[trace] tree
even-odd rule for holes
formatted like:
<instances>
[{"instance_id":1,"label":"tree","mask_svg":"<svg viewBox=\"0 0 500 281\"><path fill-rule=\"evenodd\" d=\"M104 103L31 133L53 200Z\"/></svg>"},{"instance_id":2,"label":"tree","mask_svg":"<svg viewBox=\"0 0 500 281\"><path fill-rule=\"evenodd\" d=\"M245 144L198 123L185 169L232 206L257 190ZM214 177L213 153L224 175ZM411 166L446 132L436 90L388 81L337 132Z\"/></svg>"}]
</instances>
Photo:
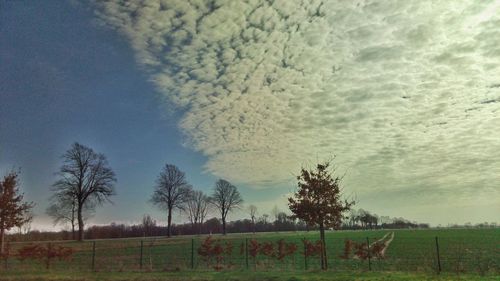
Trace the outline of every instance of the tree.
<instances>
[{"instance_id":1,"label":"tree","mask_svg":"<svg viewBox=\"0 0 500 281\"><path fill-rule=\"evenodd\" d=\"M167 229L167 236L171 238L171 227L172 213L174 209L185 210L185 205L189 198L192 191L191 187L186 180L185 173L181 171L174 165L166 164L162 170L156 182L156 186L151 201L156 205L162 209L166 209L168 214Z\"/></svg>"},{"instance_id":2,"label":"tree","mask_svg":"<svg viewBox=\"0 0 500 281\"><path fill-rule=\"evenodd\" d=\"M54 225L61 224L69 224L71 227L72 235L72 239L75 241L76 237L77 213L77 203L76 198L69 193L56 193L50 199L51 203L46 210L46 214L52 217ZM83 217L84 223L90 217L91 217L94 211L94 206L89 206L86 203L83 207Z\"/></svg>"},{"instance_id":3,"label":"tree","mask_svg":"<svg viewBox=\"0 0 500 281\"><path fill-rule=\"evenodd\" d=\"M239 208L243 201L239 192L236 187L229 182L223 179L220 179L216 182L213 194L211 198L212 204L220 211L222 221L223 235L227 234L226 233L226 219L229 212L236 208Z\"/></svg>"},{"instance_id":4,"label":"tree","mask_svg":"<svg viewBox=\"0 0 500 281\"><path fill-rule=\"evenodd\" d=\"M276 205L272 208L271 213L274 218L274 221L277 221L278 219L278 214L281 212L277 206L278 205Z\"/></svg>"},{"instance_id":5,"label":"tree","mask_svg":"<svg viewBox=\"0 0 500 281\"><path fill-rule=\"evenodd\" d=\"M303 220L310 226L318 226L320 230L320 239L322 244L321 261L321 268L324 270L328 269L325 242L325 228L331 228L338 229L341 225L344 212L348 211L355 202L341 201L341 187L340 189L341 178L333 176L334 170L330 168L330 163L329 161L322 164L318 164L315 170L309 170L302 168L299 176L297 176L298 184L298 190L294 193L293 197L288 198L288 204L290 209L296 218Z\"/></svg>"},{"instance_id":6,"label":"tree","mask_svg":"<svg viewBox=\"0 0 500 281\"><path fill-rule=\"evenodd\" d=\"M84 233L84 211L87 207L92 209L107 202L111 202L109 198L115 194L114 185L116 182L115 174L109 166L106 158L103 154L95 152L90 148L75 142L67 152L62 156L63 160L63 164L57 174L61 178L53 184L54 197L63 200L67 207L75 203L78 226L78 240L82 242Z\"/></svg>"},{"instance_id":7,"label":"tree","mask_svg":"<svg viewBox=\"0 0 500 281\"><path fill-rule=\"evenodd\" d=\"M153 231L156 227L156 220L153 219L149 214L145 214L142 219L142 223L141 225L143 232L143 236L144 236L148 237L152 235Z\"/></svg>"},{"instance_id":8,"label":"tree","mask_svg":"<svg viewBox=\"0 0 500 281\"><path fill-rule=\"evenodd\" d=\"M19 174L16 172L9 172L0 183L0 255L4 255L5 232L14 227L20 227L31 220L30 211L34 206L34 202L23 202L24 194L20 193L19 182Z\"/></svg>"},{"instance_id":9,"label":"tree","mask_svg":"<svg viewBox=\"0 0 500 281\"><path fill-rule=\"evenodd\" d=\"M187 204L187 213L190 221L194 230L196 227L198 234L201 234L201 227L208 213L209 209L209 197L201 191L195 191L190 194Z\"/></svg>"},{"instance_id":10,"label":"tree","mask_svg":"<svg viewBox=\"0 0 500 281\"><path fill-rule=\"evenodd\" d=\"M254 205L250 205L248 208L249 213L251 218L252 226L252 230L254 234L255 232L255 221L257 213L257 207Z\"/></svg>"}]
</instances>

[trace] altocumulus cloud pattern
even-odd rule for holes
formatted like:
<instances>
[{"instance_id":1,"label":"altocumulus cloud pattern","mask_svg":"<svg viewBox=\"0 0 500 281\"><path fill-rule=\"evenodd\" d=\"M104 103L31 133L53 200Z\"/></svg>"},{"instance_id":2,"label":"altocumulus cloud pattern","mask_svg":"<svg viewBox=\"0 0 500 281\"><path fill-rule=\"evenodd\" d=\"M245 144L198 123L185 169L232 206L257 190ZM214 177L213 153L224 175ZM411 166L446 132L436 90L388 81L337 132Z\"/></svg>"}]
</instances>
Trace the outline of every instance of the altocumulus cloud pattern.
<instances>
[{"instance_id":1,"label":"altocumulus cloud pattern","mask_svg":"<svg viewBox=\"0 0 500 281\"><path fill-rule=\"evenodd\" d=\"M93 4L99 21L123 34L136 52L137 60L161 92L184 114L179 124L189 146L207 156L206 168L210 173L259 188L287 182L305 161L336 154L338 163L348 168L347 183L361 192L414 192L421 195L432 189L435 198L463 201L473 198L486 203L498 202L500 171L500 1L290 1L286 0L264 1L149 0L145 1L98 1Z\"/></svg>"}]
</instances>

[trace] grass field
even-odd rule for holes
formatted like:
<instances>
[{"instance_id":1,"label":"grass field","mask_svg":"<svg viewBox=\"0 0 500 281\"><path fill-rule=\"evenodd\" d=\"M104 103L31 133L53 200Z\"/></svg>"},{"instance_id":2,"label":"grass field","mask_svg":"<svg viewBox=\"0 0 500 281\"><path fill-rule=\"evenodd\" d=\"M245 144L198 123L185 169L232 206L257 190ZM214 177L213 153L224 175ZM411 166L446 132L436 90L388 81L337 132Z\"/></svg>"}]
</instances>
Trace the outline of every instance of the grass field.
<instances>
[{"instance_id":1,"label":"grass field","mask_svg":"<svg viewBox=\"0 0 500 281\"><path fill-rule=\"evenodd\" d=\"M212 280L229 281L318 281L388 281L392 280L396 281L403 280L418 281L433 280L446 281L457 280L478 281L482 280L487 281L500 280L499 276L483 276L468 274L441 274L441 275L421 273L383 272L365 272L359 273L335 272L251 272L253 273L233 271L231 272L205 272L201 274L198 272L187 272L167 273L163 272L145 273L130 272L112 273L85 273L81 274L63 273L8 273L0 276L0 281L105 281L158 281L162 280L175 281L187 280L196 281Z\"/></svg>"},{"instance_id":2,"label":"grass field","mask_svg":"<svg viewBox=\"0 0 500 281\"><path fill-rule=\"evenodd\" d=\"M446 281L457 280L478 281L482 280L487 281L500 280L499 276L483 276L468 274L442 274L440 275L421 273L383 272L365 272L361 273L335 272L254 272L250 273L246 272L236 272L205 272L201 274L198 272L189 272L167 273L163 272L145 273L130 272L112 273L85 273L81 274L63 273L8 273L0 276L0 281L105 281L159 281L163 280L174 281L188 280L195 281L216 280L225 281L307 281L388 281L411 280L418 281L433 280Z\"/></svg>"},{"instance_id":3,"label":"grass field","mask_svg":"<svg viewBox=\"0 0 500 281\"><path fill-rule=\"evenodd\" d=\"M34 273L53 272L64 274L64 272L178 272L170 274L180 274L184 272L204 272L203 276L217 268L223 271L240 271L251 272L255 271L284 272L300 275L319 269L319 256L305 256L302 239L317 240L320 235L316 232L289 232L285 233L233 234L225 236L214 235L223 249L219 260L214 256L207 260L197 253L206 236L184 236L167 239L159 238L98 240L81 242L51 242L49 247L65 246L74 250L71 260L60 260L53 258L27 259L21 262L15 253L30 243L10 243L10 256L4 263L1 270L13 274L17 272L30 272ZM387 230L367 231L343 231L327 232L327 251L330 271L338 273L354 272L361 273L369 271L382 272L406 272L428 274L435 274L438 270L439 265L437 257L436 236L438 240L441 270L446 273L461 274L465 273L486 276L497 276L500 272L500 229L431 229L427 230L396 230L393 241L389 246L384 259L357 260L340 258L344 250L344 240L349 239L359 242L374 241L391 231ZM260 243L271 242L276 251L278 239L283 239L287 243L294 243L297 247L296 252L280 260L260 253L253 258L249 250L252 239ZM230 243L232 249L228 252L226 243ZM40 244L47 247L47 242Z\"/></svg>"}]
</instances>

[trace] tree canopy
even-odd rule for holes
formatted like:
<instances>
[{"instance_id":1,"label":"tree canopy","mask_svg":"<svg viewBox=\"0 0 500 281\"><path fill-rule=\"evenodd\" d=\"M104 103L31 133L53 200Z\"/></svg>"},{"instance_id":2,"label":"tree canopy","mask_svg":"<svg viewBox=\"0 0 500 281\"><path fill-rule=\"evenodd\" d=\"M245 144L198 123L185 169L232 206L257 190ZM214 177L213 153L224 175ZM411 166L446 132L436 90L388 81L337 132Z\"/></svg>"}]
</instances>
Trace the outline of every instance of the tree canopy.
<instances>
[{"instance_id":1,"label":"tree canopy","mask_svg":"<svg viewBox=\"0 0 500 281\"><path fill-rule=\"evenodd\" d=\"M30 212L34 206L34 202L24 202L24 195L20 192L19 181L19 174L16 172L9 172L0 182L0 254L4 253L5 232L14 227L20 227L25 223L32 219Z\"/></svg>"},{"instance_id":2,"label":"tree canopy","mask_svg":"<svg viewBox=\"0 0 500 281\"><path fill-rule=\"evenodd\" d=\"M172 213L174 209L185 210L185 205L190 197L193 188L188 183L184 172L174 165L170 164L166 164L163 168L157 180L154 192L152 196L151 201L154 205L167 210L168 216L167 224L168 230L167 236L171 237L171 229Z\"/></svg>"},{"instance_id":3,"label":"tree canopy","mask_svg":"<svg viewBox=\"0 0 500 281\"><path fill-rule=\"evenodd\" d=\"M57 174L60 178L53 185L54 196L64 201L69 207L76 202L76 206L78 225L78 240L83 240L84 220L84 211L87 206L93 208L106 202L110 202L110 197L115 194L114 184L116 183L116 179L115 174L108 164L106 157L102 154L95 152L90 148L75 142L70 149L62 156L63 160L63 164Z\"/></svg>"},{"instance_id":4,"label":"tree canopy","mask_svg":"<svg viewBox=\"0 0 500 281\"><path fill-rule=\"evenodd\" d=\"M321 164L317 164L316 169L309 169L302 168L299 176L297 176L298 184L298 189L292 197L288 198L288 205L294 216L312 226L318 226L320 229L320 239L325 246L325 240L324 233L326 228L331 228L338 229L341 225L344 212L348 211L354 203L346 200L342 200L341 180L338 176L334 176L334 169L331 169L331 162L326 162ZM323 246L322 259L322 269L327 269L326 248Z\"/></svg>"},{"instance_id":5,"label":"tree canopy","mask_svg":"<svg viewBox=\"0 0 500 281\"><path fill-rule=\"evenodd\" d=\"M244 202L239 192L236 187L226 180L220 178L215 185L214 191L211 197L211 202L217 209L220 212L222 221L223 233L225 236L226 232L226 220L228 213L234 209L239 207Z\"/></svg>"}]
</instances>

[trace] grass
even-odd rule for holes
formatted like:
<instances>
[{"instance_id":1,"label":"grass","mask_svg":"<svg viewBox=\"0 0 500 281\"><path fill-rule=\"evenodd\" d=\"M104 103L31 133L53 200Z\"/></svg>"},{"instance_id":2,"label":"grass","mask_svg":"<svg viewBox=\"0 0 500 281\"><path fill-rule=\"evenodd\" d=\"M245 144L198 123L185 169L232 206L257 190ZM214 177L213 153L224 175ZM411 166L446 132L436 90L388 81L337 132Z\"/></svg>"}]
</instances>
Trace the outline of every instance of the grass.
<instances>
[{"instance_id":1,"label":"grass","mask_svg":"<svg viewBox=\"0 0 500 281\"><path fill-rule=\"evenodd\" d=\"M393 241L386 252L386 259L380 260L375 259L370 262L372 271L395 272L420 272L433 275L437 270L437 253L435 236L438 238L441 266L444 272L456 273L495 274L500 273L500 229L440 229L418 230L397 230ZM140 271L142 242L142 271L191 271L193 266L197 276L203 271L203 276L213 271L213 260L210 266L196 253L206 236L180 236L175 238L117 239L77 242L51 243L73 248L75 252L71 262L52 260L49 266L51 272L88 272L92 270L93 243L95 243L94 269L99 272ZM316 232L282 232L278 233L232 234L225 237L218 235L213 236L221 241L222 246L229 240L233 246L232 254L225 254L222 264L226 270L239 271L247 269L245 246L249 239L255 239L260 242L269 241L274 242L283 238L288 243L294 243L299 247L295 254L281 261L260 255L256 259L248 258L248 270L291 272L300 276L306 268L310 271L319 269L319 257L309 257L304 261L302 239L317 240L320 235ZM371 242L385 234L390 230L377 230L375 231L333 231L327 233L327 249L330 268L336 271L360 272L367 271L369 267L368 261L354 260L344 260L339 258L343 251L345 238L362 243L368 238ZM19 271L32 272L46 272L46 261L27 260L23 262L11 257L7 263L8 271L14 273ZM11 252L15 253L26 244L11 243ZM190 263L193 254L193 264Z\"/></svg>"},{"instance_id":2,"label":"grass","mask_svg":"<svg viewBox=\"0 0 500 281\"><path fill-rule=\"evenodd\" d=\"M171 280L171 281L182 280L203 281L201 280L260 281L323 281L329 280L336 281L366 281L370 280L374 281L405 280L439 280L443 281L448 280L466 280L470 281L481 280L500 280L500 276L489 276L445 274L440 275L420 273L384 272L365 272L359 273L337 272L303 272L299 273L295 272L256 272L234 271L232 272L208 272L201 274L195 272L155 273L120 272L94 273L82 273L84 274L43 272L35 273L8 273L0 276L0 281L104 281L150 281Z\"/></svg>"}]
</instances>

